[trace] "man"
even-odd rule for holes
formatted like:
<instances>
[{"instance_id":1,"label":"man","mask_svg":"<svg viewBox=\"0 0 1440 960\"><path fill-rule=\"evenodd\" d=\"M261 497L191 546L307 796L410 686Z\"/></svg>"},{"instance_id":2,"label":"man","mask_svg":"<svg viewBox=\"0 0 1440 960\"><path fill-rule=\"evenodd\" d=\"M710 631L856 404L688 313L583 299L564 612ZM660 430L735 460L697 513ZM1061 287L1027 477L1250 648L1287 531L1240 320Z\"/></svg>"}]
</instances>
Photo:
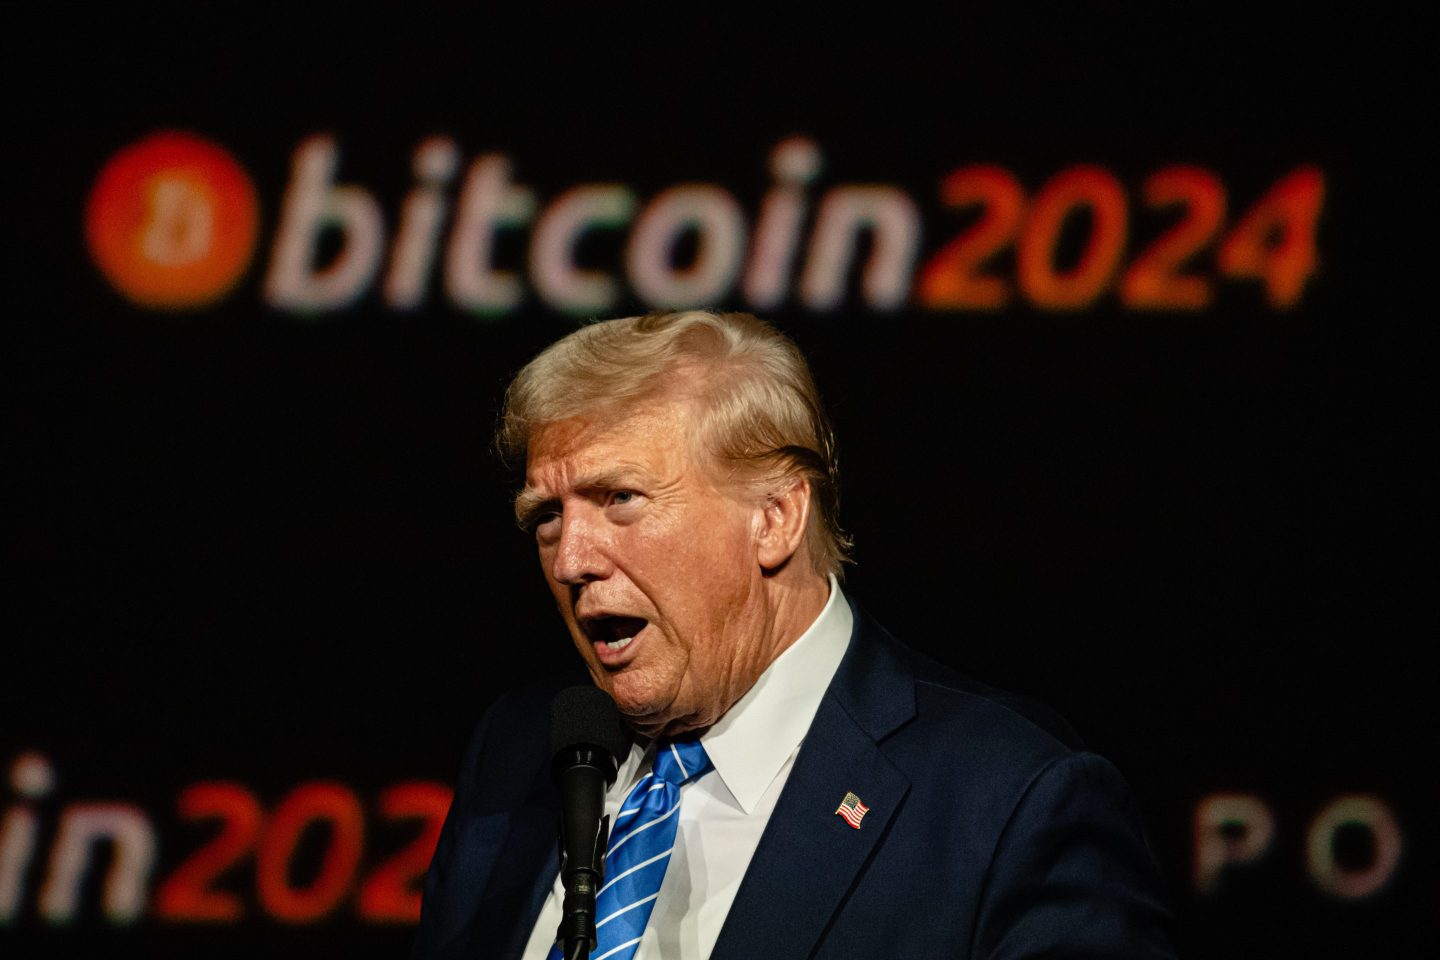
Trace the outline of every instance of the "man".
<instances>
[{"instance_id":1,"label":"man","mask_svg":"<svg viewBox=\"0 0 1440 960\"><path fill-rule=\"evenodd\" d=\"M637 737L606 800L612 826L593 960L975 957L1172 957L1168 916L1127 789L1110 764L1082 750L1064 725L1036 706L964 679L900 645L843 594L837 577L849 543L839 529L835 444L804 359L792 343L750 315L688 312L617 320L584 327L548 348L518 375L507 395L500 445L527 468L516 515L536 539L542 570L593 683L610 695ZM559 802L547 768L546 708L551 689L513 693L490 707L472 743L427 880L417 958L550 958L562 909L555 825Z\"/></svg>"}]
</instances>

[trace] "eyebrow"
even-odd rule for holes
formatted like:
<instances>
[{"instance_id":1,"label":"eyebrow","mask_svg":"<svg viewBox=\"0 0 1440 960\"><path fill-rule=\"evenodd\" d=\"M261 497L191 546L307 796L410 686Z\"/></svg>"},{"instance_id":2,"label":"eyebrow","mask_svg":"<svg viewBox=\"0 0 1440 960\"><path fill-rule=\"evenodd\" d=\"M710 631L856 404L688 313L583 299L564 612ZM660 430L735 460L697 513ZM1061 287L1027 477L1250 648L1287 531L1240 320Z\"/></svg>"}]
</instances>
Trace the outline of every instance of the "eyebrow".
<instances>
[{"instance_id":1,"label":"eyebrow","mask_svg":"<svg viewBox=\"0 0 1440 960\"><path fill-rule=\"evenodd\" d=\"M579 476L572 486L575 491L607 491L635 486L639 477L637 469L628 465L603 469ZM517 521L522 528L528 528L536 516L550 506L559 503L560 497L544 495L527 485L515 496L514 509Z\"/></svg>"},{"instance_id":2,"label":"eyebrow","mask_svg":"<svg viewBox=\"0 0 1440 960\"><path fill-rule=\"evenodd\" d=\"M514 502L514 511L517 524L523 529L529 529L535 518L548 504L555 503L557 498L543 496L527 486L518 493Z\"/></svg>"}]
</instances>

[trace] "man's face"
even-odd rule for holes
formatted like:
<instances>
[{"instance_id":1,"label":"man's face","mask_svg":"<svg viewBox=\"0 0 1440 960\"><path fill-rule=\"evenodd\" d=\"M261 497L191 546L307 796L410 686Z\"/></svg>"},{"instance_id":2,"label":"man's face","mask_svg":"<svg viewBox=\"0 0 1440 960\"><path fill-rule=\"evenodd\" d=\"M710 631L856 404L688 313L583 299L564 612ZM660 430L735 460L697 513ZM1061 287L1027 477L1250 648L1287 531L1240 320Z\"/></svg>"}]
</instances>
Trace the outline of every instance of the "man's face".
<instances>
[{"instance_id":1,"label":"man's face","mask_svg":"<svg viewBox=\"0 0 1440 960\"><path fill-rule=\"evenodd\" d=\"M575 643L597 685L611 695L630 724L648 737L711 725L745 690L765 664L766 623L756 540L763 509L737 485L726 484L692 453L694 418L688 401L643 403L617 422L595 425L578 418L544 425L529 443L526 487L516 504L523 521L535 531L542 569Z\"/></svg>"}]
</instances>

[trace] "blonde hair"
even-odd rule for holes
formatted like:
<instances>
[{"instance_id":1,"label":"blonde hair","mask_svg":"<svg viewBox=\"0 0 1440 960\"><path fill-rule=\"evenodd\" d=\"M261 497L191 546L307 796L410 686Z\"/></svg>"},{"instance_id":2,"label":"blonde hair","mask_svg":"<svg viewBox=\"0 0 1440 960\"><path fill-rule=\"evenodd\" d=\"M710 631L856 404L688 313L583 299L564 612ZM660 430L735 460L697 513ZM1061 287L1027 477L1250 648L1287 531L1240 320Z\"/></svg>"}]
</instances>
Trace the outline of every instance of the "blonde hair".
<instances>
[{"instance_id":1,"label":"blonde hair","mask_svg":"<svg viewBox=\"0 0 1440 960\"><path fill-rule=\"evenodd\" d=\"M510 464L523 465L532 433L540 426L580 415L611 417L644 400L670 393L693 396L702 415L696 441L716 462L732 464L753 478L772 480L803 476L810 482L812 505L806 535L812 563L820 574L839 574L852 543L838 524L839 493L836 442L805 358L796 345L769 324L749 314L687 311L657 313L596 323L582 327L548 347L521 370L508 387L496 447Z\"/></svg>"}]
</instances>

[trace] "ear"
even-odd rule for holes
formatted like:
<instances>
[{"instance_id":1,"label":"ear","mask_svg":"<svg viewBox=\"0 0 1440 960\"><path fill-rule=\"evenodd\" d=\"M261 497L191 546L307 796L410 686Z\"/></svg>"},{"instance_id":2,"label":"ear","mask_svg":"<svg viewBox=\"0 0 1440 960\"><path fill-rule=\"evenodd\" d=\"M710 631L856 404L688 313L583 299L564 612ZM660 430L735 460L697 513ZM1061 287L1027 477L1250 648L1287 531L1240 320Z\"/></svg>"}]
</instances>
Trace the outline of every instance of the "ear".
<instances>
[{"instance_id":1,"label":"ear","mask_svg":"<svg viewBox=\"0 0 1440 960\"><path fill-rule=\"evenodd\" d=\"M808 479L800 475L781 480L782 486L768 495L762 506L759 522L757 558L762 568L773 572L786 564L803 547L811 504L811 489Z\"/></svg>"}]
</instances>

